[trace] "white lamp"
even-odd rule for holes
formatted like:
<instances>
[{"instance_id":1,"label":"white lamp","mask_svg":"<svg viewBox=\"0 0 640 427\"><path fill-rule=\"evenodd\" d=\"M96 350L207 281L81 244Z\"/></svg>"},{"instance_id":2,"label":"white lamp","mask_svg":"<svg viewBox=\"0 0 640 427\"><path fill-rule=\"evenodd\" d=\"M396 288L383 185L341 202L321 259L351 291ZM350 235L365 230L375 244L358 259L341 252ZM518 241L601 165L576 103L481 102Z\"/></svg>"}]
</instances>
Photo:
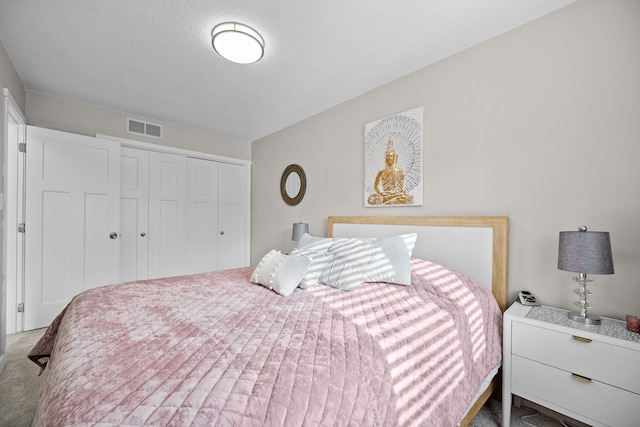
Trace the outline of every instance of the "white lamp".
<instances>
[{"instance_id":1,"label":"white lamp","mask_svg":"<svg viewBox=\"0 0 640 427\"><path fill-rule=\"evenodd\" d=\"M587 278L587 274L614 274L609 232L588 232L586 226L581 226L578 231L569 231L559 232L558 269L573 272L579 273L579 277L573 277L580 287L574 291L580 296L580 300L574 303L579 308L580 312L571 311L568 315L570 319L584 324L597 325L601 323L600 317L587 314L587 310L592 307L587 301L587 296L592 294L586 289L587 282L593 281Z\"/></svg>"},{"instance_id":2,"label":"white lamp","mask_svg":"<svg viewBox=\"0 0 640 427\"><path fill-rule=\"evenodd\" d=\"M241 64L248 64L256 62L261 59L264 53L264 41L261 35L253 29L243 24L232 22L225 22L215 26L212 31L212 45L215 51L224 58L230 61Z\"/></svg>"}]
</instances>

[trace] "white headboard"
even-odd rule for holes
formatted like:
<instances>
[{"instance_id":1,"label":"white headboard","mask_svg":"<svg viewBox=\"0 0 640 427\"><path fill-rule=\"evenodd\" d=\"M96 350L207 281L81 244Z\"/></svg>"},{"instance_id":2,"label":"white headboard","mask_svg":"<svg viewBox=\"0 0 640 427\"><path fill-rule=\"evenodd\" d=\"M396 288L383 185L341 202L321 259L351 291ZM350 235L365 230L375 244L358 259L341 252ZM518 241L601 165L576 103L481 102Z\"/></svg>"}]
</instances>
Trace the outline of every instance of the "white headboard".
<instances>
[{"instance_id":1,"label":"white headboard","mask_svg":"<svg viewBox=\"0 0 640 427\"><path fill-rule=\"evenodd\" d=\"M418 236L412 257L425 259L451 268L477 280L493 292L500 307L504 311L506 307L508 291L507 266L508 250L508 217L353 217L336 216L328 218L328 236L333 237L383 237L416 232Z\"/></svg>"}]
</instances>

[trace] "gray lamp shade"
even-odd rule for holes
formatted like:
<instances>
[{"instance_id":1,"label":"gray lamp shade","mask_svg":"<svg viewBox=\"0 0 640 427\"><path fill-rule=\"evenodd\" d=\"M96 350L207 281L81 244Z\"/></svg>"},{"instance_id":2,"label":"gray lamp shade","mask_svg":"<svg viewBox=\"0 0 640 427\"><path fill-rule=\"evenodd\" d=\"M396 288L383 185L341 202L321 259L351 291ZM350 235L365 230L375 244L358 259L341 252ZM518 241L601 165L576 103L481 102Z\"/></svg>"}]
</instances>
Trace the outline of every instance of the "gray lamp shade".
<instances>
[{"instance_id":1,"label":"gray lamp shade","mask_svg":"<svg viewBox=\"0 0 640 427\"><path fill-rule=\"evenodd\" d=\"M559 233L558 269L572 272L590 274L613 274L614 270L612 256L609 233L605 232L583 231L564 231Z\"/></svg>"},{"instance_id":2,"label":"gray lamp shade","mask_svg":"<svg viewBox=\"0 0 640 427\"><path fill-rule=\"evenodd\" d=\"M292 238L293 241L299 241L300 239L304 234L309 232L309 224L300 222L298 223L294 223L293 225Z\"/></svg>"}]
</instances>

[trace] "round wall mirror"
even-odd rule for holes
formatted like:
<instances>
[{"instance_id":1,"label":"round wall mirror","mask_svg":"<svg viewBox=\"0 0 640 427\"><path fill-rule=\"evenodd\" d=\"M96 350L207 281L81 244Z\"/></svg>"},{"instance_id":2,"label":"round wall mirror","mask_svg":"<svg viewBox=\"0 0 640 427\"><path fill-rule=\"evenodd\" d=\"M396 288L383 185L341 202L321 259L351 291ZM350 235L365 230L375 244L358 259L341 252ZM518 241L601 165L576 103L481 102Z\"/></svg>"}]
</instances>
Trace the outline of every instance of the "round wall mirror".
<instances>
[{"instance_id":1,"label":"round wall mirror","mask_svg":"<svg viewBox=\"0 0 640 427\"><path fill-rule=\"evenodd\" d=\"M280 187L282 197L285 203L291 206L297 205L303 198L306 191L306 177L303 170L299 165L291 164L285 168L281 178Z\"/></svg>"}]
</instances>

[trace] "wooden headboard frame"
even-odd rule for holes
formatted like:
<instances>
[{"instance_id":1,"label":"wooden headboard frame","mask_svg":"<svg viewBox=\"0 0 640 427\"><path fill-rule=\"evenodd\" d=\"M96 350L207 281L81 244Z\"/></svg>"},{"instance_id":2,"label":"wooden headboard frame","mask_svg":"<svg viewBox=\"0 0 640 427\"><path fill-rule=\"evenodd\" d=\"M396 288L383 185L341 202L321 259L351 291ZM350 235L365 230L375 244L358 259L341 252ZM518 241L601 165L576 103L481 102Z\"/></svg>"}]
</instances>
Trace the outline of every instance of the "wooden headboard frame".
<instances>
[{"instance_id":1,"label":"wooden headboard frame","mask_svg":"<svg viewBox=\"0 0 640 427\"><path fill-rule=\"evenodd\" d=\"M330 216L328 220L328 237L334 237L334 224L392 225L396 226L427 227L460 227L491 228L493 236L492 271L492 282L491 286L492 292L500 308L504 312L507 306L508 292L508 217L396 217L374 216Z\"/></svg>"}]
</instances>

